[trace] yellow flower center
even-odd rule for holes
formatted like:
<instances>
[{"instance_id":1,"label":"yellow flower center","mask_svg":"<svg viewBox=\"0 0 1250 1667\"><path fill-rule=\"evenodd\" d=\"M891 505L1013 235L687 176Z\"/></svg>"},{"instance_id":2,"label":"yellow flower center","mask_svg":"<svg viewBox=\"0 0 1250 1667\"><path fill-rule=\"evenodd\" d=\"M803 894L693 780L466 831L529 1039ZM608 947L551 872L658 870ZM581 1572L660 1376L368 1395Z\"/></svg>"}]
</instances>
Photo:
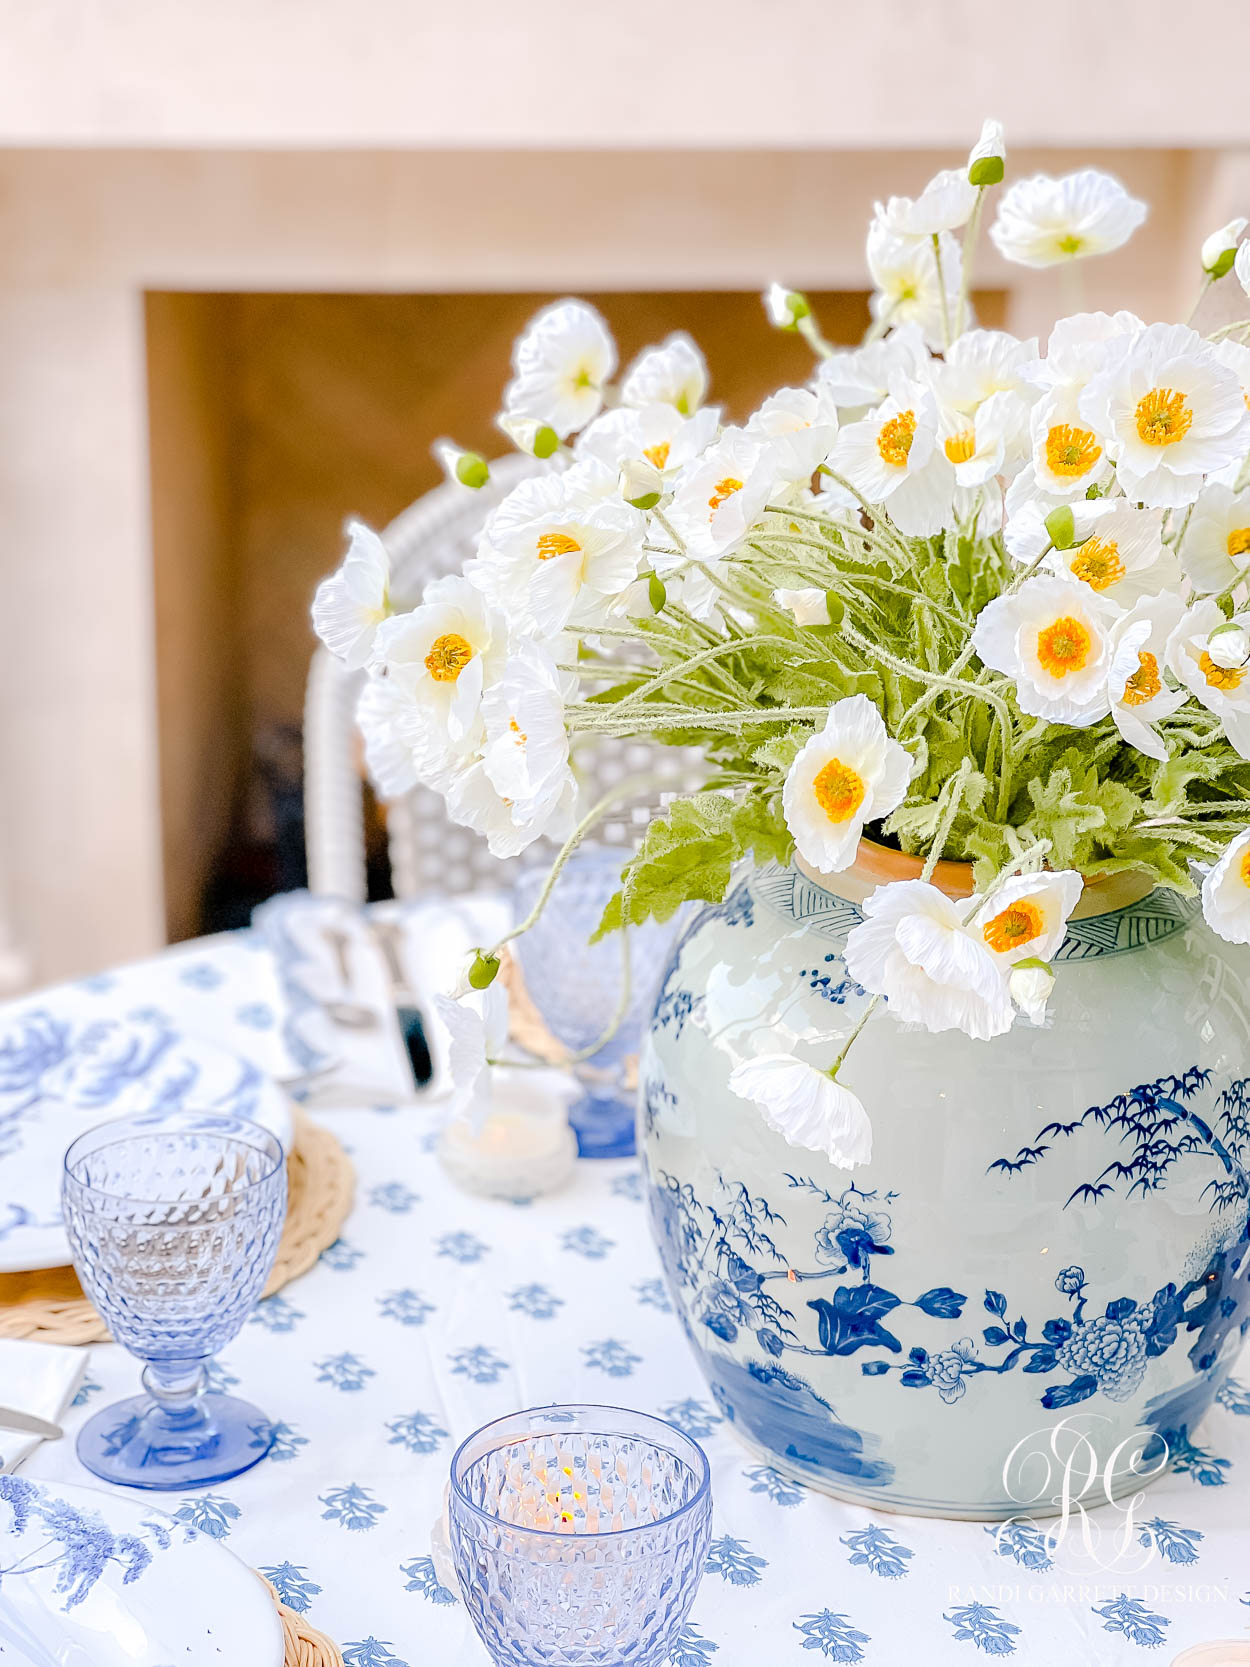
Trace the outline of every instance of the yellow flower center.
<instances>
[{"instance_id":1,"label":"yellow flower center","mask_svg":"<svg viewBox=\"0 0 1250 1667\"><path fill-rule=\"evenodd\" d=\"M826 763L814 778L813 789L816 800L832 823L838 824L848 821L859 809L866 795L866 784L854 770L836 758Z\"/></svg>"},{"instance_id":2,"label":"yellow flower center","mask_svg":"<svg viewBox=\"0 0 1250 1667\"><path fill-rule=\"evenodd\" d=\"M1139 668L1127 679L1120 699L1126 706L1136 706L1144 704L1161 692L1162 682L1156 656L1146 651L1139 651Z\"/></svg>"},{"instance_id":3,"label":"yellow flower center","mask_svg":"<svg viewBox=\"0 0 1250 1667\"><path fill-rule=\"evenodd\" d=\"M1243 555L1250 554L1250 526L1233 529L1229 532L1227 540L1227 551L1230 558L1235 558Z\"/></svg>"},{"instance_id":4,"label":"yellow flower center","mask_svg":"<svg viewBox=\"0 0 1250 1667\"><path fill-rule=\"evenodd\" d=\"M1088 662L1093 644L1091 633L1081 621L1071 616L1063 616L1039 632L1037 640L1037 655L1042 668L1055 678L1062 678L1070 672L1082 670Z\"/></svg>"},{"instance_id":5,"label":"yellow flower center","mask_svg":"<svg viewBox=\"0 0 1250 1667\"><path fill-rule=\"evenodd\" d=\"M522 731L515 717L511 717L509 721L509 729L517 738L519 743L523 745L526 743L528 738L526 733Z\"/></svg>"},{"instance_id":6,"label":"yellow flower center","mask_svg":"<svg viewBox=\"0 0 1250 1667\"><path fill-rule=\"evenodd\" d=\"M1069 233L1059 239L1057 247L1061 253L1071 256L1078 254L1083 246L1083 240L1075 234Z\"/></svg>"},{"instance_id":7,"label":"yellow flower center","mask_svg":"<svg viewBox=\"0 0 1250 1667\"><path fill-rule=\"evenodd\" d=\"M917 423L914 411L909 409L896 415L885 422L880 431L877 443L879 455L889 466L901 468L906 467L917 427Z\"/></svg>"},{"instance_id":8,"label":"yellow flower center","mask_svg":"<svg viewBox=\"0 0 1250 1667\"><path fill-rule=\"evenodd\" d=\"M557 532L550 532L540 536L537 541L537 552L539 560L544 561L563 555L580 551L582 547L577 540L566 534Z\"/></svg>"},{"instance_id":9,"label":"yellow flower center","mask_svg":"<svg viewBox=\"0 0 1250 1667\"><path fill-rule=\"evenodd\" d=\"M1250 888L1250 848L1242 856L1239 867L1240 878L1243 884Z\"/></svg>"},{"instance_id":10,"label":"yellow flower center","mask_svg":"<svg viewBox=\"0 0 1250 1667\"><path fill-rule=\"evenodd\" d=\"M670 451L670 442L661 442L644 449L643 456L655 469L662 470L666 467Z\"/></svg>"},{"instance_id":11,"label":"yellow flower center","mask_svg":"<svg viewBox=\"0 0 1250 1667\"><path fill-rule=\"evenodd\" d=\"M1222 690L1233 690L1239 687L1247 674L1243 668L1228 668L1217 665L1208 652L1204 651L1199 660L1199 668L1203 673L1208 686Z\"/></svg>"},{"instance_id":12,"label":"yellow flower center","mask_svg":"<svg viewBox=\"0 0 1250 1667\"><path fill-rule=\"evenodd\" d=\"M1103 452L1095 434L1089 430L1066 424L1052 426L1047 435L1045 449L1047 463L1052 473L1065 478L1077 478L1091 471Z\"/></svg>"},{"instance_id":13,"label":"yellow flower center","mask_svg":"<svg viewBox=\"0 0 1250 1667\"><path fill-rule=\"evenodd\" d=\"M1039 907L1027 899L1021 899L1011 904L983 925L983 935L986 942L995 952L1002 953L1016 949L1042 935L1045 929L1044 915Z\"/></svg>"},{"instance_id":14,"label":"yellow flower center","mask_svg":"<svg viewBox=\"0 0 1250 1667\"><path fill-rule=\"evenodd\" d=\"M945 454L952 464L959 464L971 459L975 452L975 431L969 428L947 438L944 443Z\"/></svg>"},{"instance_id":15,"label":"yellow flower center","mask_svg":"<svg viewBox=\"0 0 1250 1667\"><path fill-rule=\"evenodd\" d=\"M716 483L712 495L708 501L709 510L714 512L718 509L732 496L743 488L744 482L736 477L726 476Z\"/></svg>"},{"instance_id":16,"label":"yellow flower center","mask_svg":"<svg viewBox=\"0 0 1250 1667\"><path fill-rule=\"evenodd\" d=\"M1167 388L1155 388L1142 397L1136 408L1136 426L1139 437L1144 443L1155 446L1166 446L1182 440L1193 423L1193 412L1182 393Z\"/></svg>"},{"instance_id":17,"label":"yellow flower center","mask_svg":"<svg viewBox=\"0 0 1250 1667\"><path fill-rule=\"evenodd\" d=\"M425 658L425 665L432 679L438 682L455 682L473 656L473 647L464 637L456 633L448 633L437 637Z\"/></svg>"},{"instance_id":18,"label":"yellow flower center","mask_svg":"<svg viewBox=\"0 0 1250 1667\"><path fill-rule=\"evenodd\" d=\"M1126 568L1118 553L1118 546L1113 540L1104 541L1095 536L1082 545L1070 564L1070 570L1074 576L1088 584L1096 591L1103 591L1124 577Z\"/></svg>"}]
</instances>

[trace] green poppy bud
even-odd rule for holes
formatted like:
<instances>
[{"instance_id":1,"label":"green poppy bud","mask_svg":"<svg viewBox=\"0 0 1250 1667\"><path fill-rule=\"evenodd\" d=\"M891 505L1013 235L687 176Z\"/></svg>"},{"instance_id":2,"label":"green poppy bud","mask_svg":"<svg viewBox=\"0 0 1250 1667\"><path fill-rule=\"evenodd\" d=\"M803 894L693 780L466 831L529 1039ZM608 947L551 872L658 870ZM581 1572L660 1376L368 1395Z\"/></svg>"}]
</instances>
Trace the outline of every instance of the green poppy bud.
<instances>
[{"instance_id":1,"label":"green poppy bud","mask_svg":"<svg viewBox=\"0 0 1250 1667\"><path fill-rule=\"evenodd\" d=\"M653 572L648 579L648 597L651 605L656 613L661 612L667 603L667 593L665 585Z\"/></svg>"},{"instance_id":2,"label":"green poppy bud","mask_svg":"<svg viewBox=\"0 0 1250 1667\"><path fill-rule=\"evenodd\" d=\"M500 969L500 958L496 955L490 955L478 950L468 972L468 982L474 990L484 990L492 984Z\"/></svg>"},{"instance_id":3,"label":"green poppy bud","mask_svg":"<svg viewBox=\"0 0 1250 1667\"><path fill-rule=\"evenodd\" d=\"M1044 525L1054 547L1059 550L1068 550L1076 541L1075 517L1070 505L1064 504L1057 507L1046 516Z\"/></svg>"}]
</instances>

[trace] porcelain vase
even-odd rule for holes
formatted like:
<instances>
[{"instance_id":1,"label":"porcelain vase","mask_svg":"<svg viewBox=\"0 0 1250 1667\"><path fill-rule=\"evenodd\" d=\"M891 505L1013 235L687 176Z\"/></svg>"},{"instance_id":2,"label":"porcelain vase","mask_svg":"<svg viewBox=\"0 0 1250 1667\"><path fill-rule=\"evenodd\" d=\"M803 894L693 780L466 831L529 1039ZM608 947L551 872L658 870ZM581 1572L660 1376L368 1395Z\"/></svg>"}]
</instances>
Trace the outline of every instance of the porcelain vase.
<instances>
[{"instance_id":1,"label":"porcelain vase","mask_svg":"<svg viewBox=\"0 0 1250 1667\"><path fill-rule=\"evenodd\" d=\"M841 954L868 890L907 859L865 846L855 870L831 880L776 866L743 876L723 903L703 909L678 940L659 990L641 1061L639 1126L652 1222L677 1312L723 1416L771 1470L874 1507L986 1520L1057 1509L1018 1475L1031 1451L1063 1428L1081 1431L1117 1495L1166 1464L1199 1469L1218 1461L1203 1448L1199 1422L1224 1383L1250 1321L1246 1167L1250 1162L1250 950L1226 944L1207 929L1195 900L1121 881L1089 886L1056 959L1057 984L1047 1025L1017 1024L991 1043L901 1026L882 1010L870 1017L842 1072L874 1118L872 1161L849 1172L785 1141L726 1081L742 1058L787 1050L826 1066L863 1012L866 995L849 977ZM956 895L967 870L942 863L937 879Z\"/></svg>"}]
</instances>

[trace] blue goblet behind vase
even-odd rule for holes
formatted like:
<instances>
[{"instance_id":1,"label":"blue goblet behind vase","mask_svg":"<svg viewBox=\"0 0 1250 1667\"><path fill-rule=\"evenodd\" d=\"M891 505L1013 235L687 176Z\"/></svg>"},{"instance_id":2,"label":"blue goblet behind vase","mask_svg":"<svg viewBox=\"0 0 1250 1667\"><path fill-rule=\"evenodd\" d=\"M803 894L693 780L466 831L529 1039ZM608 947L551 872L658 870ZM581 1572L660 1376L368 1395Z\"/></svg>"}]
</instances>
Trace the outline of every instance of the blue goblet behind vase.
<instances>
[{"instance_id":1,"label":"blue goblet behind vase","mask_svg":"<svg viewBox=\"0 0 1250 1667\"><path fill-rule=\"evenodd\" d=\"M205 1389L205 1364L236 1335L254 1307L272 1267L286 1214L286 1170L281 1145L269 1132L241 1118L180 1111L140 1115L99 1126L76 1140L66 1153L62 1185L63 1212L79 1281L119 1343L146 1363L142 1378L145 1393L104 1408L84 1425L77 1442L78 1455L89 1471L110 1482L155 1489L175 1489L224 1481L257 1463L273 1445L270 1420L248 1401Z\"/></svg>"},{"instance_id":2,"label":"blue goblet behind vase","mask_svg":"<svg viewBox=\"0 0 1250 1667\"><path fill-rule=\"evenodd\" d=\"M706 1562L712 1513L709 1464L699 1445L663 1420L615 1407L570 1406L533 1409L498 1420L470 1436L453 1457L449 1501L450 1540L457 1577L472 1622L497 1667L662 1667L690 1612Z\"/></svg>"},{"instance_id":3,"label":"blue goblet behind vase","mask_svg":"<svg viewBox=\"0 0 1250 1667\"><path fill-rule=\"evenodd\" d=\"M588 942L618 885L627 854L623 849L583 846L568 860L538 921L514 943L528 993L553 1036L573 1053L586 1049L608 1030L621 999L625 971L620 931L595 944ZM629 928L630 999L612 1039L575 1068L582 1092L568 1112L581 1157L627 1157L635 1152L634 1096L625 1086L627 1059L638 1052L643 1024L674 933L674 923ZM516 884L515 900L518 920L528 916L548 876L545 866L525 871Z\"/></svg>"}]
</instances>

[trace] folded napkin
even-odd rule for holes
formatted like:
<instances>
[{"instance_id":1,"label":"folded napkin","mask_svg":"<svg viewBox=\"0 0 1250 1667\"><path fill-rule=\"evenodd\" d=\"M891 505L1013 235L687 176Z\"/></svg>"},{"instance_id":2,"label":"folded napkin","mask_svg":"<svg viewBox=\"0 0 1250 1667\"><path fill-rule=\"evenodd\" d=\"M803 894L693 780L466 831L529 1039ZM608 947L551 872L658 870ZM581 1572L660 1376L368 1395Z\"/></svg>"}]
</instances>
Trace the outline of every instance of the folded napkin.
<instances>
[{"instance_id":1,"label":"folded napkin","mask_svg":"<svg viewBox=\"0 0 1250 1667\"><path fill-rule=\"evenodd\" d=\"M4 1411L13 1410L60 1424L84 1379L90 1351L61 1345L12 1339L0 1339L0 1471L13 1471L40 1445L43 1438L2 1428Z\"/></svg>"},{"instance_id":2,"label":"folded napkin","mask_svg":"<svg viewBox=\"0 0 1250 1667\"><path fill-rule=\"evenodd\" d=\"M273 956L285 1010L282 1039L297 1071L308 1073L304 1103L324 1109L440 1095L449 1091L448 1038L434 1007L433 995L451 988L472 948L494 942L511 923L511 903L497 895L406 903L393 901L364 908L341 899L294 892L271 899L255 911L252 921ZM431 1081L418 1090L396 1003L418 1008L432 1067ZM377 929L394 927L396 953L404 977L398 993ZM377 1023L359 1028L335 1019L335 1004L364 1008L376 1016ZM342 958L334 939L342 939Z\"/></svg>"}]
</instances>

